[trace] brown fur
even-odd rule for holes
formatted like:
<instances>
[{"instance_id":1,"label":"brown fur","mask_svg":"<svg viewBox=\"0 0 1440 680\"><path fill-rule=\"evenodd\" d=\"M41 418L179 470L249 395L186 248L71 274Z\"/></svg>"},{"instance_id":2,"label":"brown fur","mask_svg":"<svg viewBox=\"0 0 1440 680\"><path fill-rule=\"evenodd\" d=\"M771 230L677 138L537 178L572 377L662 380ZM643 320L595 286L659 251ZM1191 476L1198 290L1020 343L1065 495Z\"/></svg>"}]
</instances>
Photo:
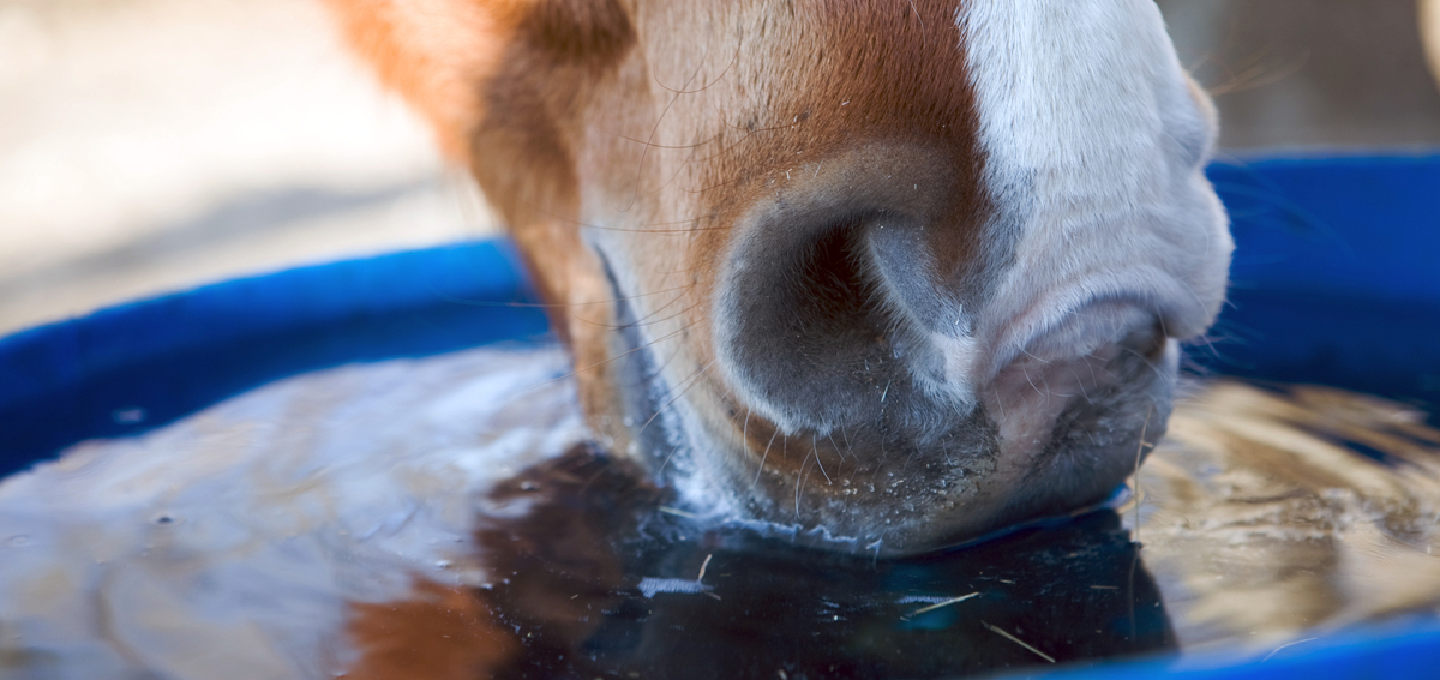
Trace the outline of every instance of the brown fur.
<instances>
[{"instance_id":1,"label":"brown fur","mask_svg":"<svg viewBox=\"0 0 1440 680\"><path fill-rule=\"evenodd\" d=\"M421 577L406 599L383 603L352 604L346 630L361 654L344 676L359 680L521 677L546 677L546 668L569 655L562 667L584 667L576 657L578 645L600 624L606 611L615 607L625 586L620 560L610 540L631 528L640 510L653 510L658 495L635 466L598 457L591 448L578 444L564 454L528 469L486 494L489 503L501 506L514 502L528 504L528 512L512 518L484 517L474 536L477 561L491 583L487 588L451 587Z\"/></svg>"},{"instance_id":2,"label":"brown fur","mask_svg":"<svg viewBox=\"0 0 1440 680\"><path fill-rule=\"evenodd\" d=\"M352 642L362 651L362 657L342 676L354 680L383 680L403 678L425 678L429 680L475 680L491 677L519 652L521 644L512 631L494 619L485 604L467 588L449 587L427 580L418 580L407 601L353 604L347 629Z\"/></svg>"},{"instance_id":3,"label":"brown fur","mask_svg":"<svg viewBox=\"0 0 1440 680\"><path fill-rule=\"evenodd\" d=\"M610 297L598 261L581 245L577 231L577 184L574 149L584 126L578 123L593 105L590 85L612 68L634 38L618 3L556 0L327 0L340 18L343 29L358 52L376 66L383 81L402 95L431 122L442 147L453 159L466 164L511 229L531 265L545 298L557 304L555 329L575 346L578 366L597 365L580 389L593 414L607 414L608 374L602 363L609 358L598 330L607 324L607 309L593 304ZM588 314L582 323L575 314Z\"/></svg>"},{"instance_id":4,"label":"brown fur","mask_svg":"<svg viewBox=\"0 0 1440 680\"><path fill-rule=\"evenodd\" d=\"M574 347L583 402L595 428L622 451L631 436L621 425L610 360L622 352L613 335L615 319L602 265L581 240L580 226L601 216L626 234L630 257L645 264L638 291L667 358L664 369L720 428L747 438L756 460L773 440L774 427L729 396L733 390L712 370L715 352L707 323L720 260L738 236L735 219L778 190L818 191L847 185L845 152L866 140L930 147L950 165L934 168L935 180L945 184L926 210L952 228L930 230L940 277L957 276L982 255L982 234L975 226L986 207L980 188L972 95L954 42L953 3L653 3L578 0L386 2L382 0L329 0L359 51L378 66L382 77L434 123L443 148L466 162L525 252L546 297L557 304L557 327ZM800 459L770 461L790 473Z\"/></svg>"}]
</instances>

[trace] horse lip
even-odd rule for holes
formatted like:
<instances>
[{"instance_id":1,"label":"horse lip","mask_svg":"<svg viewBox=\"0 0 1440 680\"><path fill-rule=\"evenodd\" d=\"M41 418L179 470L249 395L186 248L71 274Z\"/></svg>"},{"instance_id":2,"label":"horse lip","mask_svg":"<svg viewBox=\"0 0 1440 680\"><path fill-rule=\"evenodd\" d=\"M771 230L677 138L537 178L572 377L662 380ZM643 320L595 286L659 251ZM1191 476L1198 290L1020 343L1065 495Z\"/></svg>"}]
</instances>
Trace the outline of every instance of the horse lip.
<instances>
[{"instance_id":1,"label":"horse lip","mask_svg":"<svg viewBox=\"0 0 1440 680\"><path fill-rule=\"evenodd\" d=\"M1219 307L1199 300L1179 278L1153 267L1143 266L1080 277L1039 295L1007 320L987 319L992 350L982 383L988 382L1006 366L1028 353L1034 353L1036 345L1082 320L1086 309L1098 305L1117 305L1158 323L1165 337L1182 340L1202 334L1209 325ZM1088 333L1098 345L1118 337L1124 333L1092 332ZM1141 320L1137 319L1133 325L1140 326Z\"/></svg>"}]
</instances>

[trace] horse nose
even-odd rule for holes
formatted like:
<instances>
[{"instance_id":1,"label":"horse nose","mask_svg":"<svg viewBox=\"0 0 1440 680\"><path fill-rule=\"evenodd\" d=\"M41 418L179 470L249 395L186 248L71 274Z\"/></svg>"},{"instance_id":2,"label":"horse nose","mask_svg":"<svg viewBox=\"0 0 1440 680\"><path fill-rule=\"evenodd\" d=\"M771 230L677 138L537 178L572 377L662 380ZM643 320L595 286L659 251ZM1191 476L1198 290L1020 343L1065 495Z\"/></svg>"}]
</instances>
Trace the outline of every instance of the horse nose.
<instances>
[{"instance_id":1,"label":"horse nose","mask_svg":"<svg viewBox=\"0 0 1440 680\"><path fill-rule=\"evenodd\" d=\"M982 200L956 192L945 171L900 171L871 163L864 171L840 171L850 183L837 187L820 182L777 192L740 224L740 232L723 268L715 322L718 361L743 402L787 432L825 435L839 428L885 426L922 445L952 432L953 426L981 408L1004 440L1023 441L1028 450L1051 429L1068 401L1097 392L1149 387L1155 376L1165 377L1172 333L1205 310L1184 308L1184 285L1160 273L1135 253L1088 254L1085 259L1070 252L1039 258L1017 252L1016 228L995 219ZM1078 268L1075 277L1061 276L1068 266ZM1040 278L1052 282L1038 287L1026 283Z\"/></svg>"},{"instance_id":2,"label":"horse nose","mask_svg":"<svg viewBox=\"0 0 1440 680\"><path fill-rule=\"evenodd\" d=\"M1188 246L1210 232L1187 229L1216 215L1203 181L1179 183L1173 191L1113 202L1109 195L1068 197L1060 208L1037 209L1024 200L994 199L961 164L919 148L855 155L852 164L824 160L826 170L805 181L768 185L734 221L718 273L709 318L715 365L723 379L730 435L744 442L735 472L763 514L780 511L777 499L795 497L793 514L810 501L809 519L833 530L872 536L881 512L886 534L903 550L959 535L1098 502L1134 470L1148 445L1163 434L1171 406L1179 339L1204 331L1219 303L1219 287L1204 285L1224 262ZM821 472L825 483L806 486L807 465Z\"/></svg>"}]
</instances>

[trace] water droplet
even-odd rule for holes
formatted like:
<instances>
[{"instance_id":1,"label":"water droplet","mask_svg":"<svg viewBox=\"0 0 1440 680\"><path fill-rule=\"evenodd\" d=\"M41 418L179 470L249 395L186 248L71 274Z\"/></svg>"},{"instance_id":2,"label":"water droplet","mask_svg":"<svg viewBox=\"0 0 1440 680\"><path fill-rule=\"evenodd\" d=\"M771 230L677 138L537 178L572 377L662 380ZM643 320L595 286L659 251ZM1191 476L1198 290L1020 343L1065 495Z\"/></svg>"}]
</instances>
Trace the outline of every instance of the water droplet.
<instances>
[{"instance_id":1,"label":"water droplet","mask_svg":"<svg viewBox=\"0 0 1440 680\"><path fill-rule=\"evenodd\" d=\"M119 424L136 424L144 421L146 417L145 409L133 407L114 410L112 414L113 421Z\"/></svg>"}]
</instances>

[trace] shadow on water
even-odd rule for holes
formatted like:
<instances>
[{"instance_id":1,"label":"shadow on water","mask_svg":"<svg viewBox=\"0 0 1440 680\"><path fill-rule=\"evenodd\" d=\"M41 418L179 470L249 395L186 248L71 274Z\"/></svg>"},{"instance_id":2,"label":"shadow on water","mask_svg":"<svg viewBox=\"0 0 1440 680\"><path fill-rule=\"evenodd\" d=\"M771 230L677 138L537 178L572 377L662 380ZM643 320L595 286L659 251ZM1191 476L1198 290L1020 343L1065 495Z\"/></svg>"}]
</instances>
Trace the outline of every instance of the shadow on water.
<instances>
[{"instance_id":1,"label":"shadow on water","mask_svg":"<svg viewBox=\"0 0 1440 680\"><path fill-rule=\"evenodd\" d=\"M476 535L476 552L495 582L486 587L449 591L427 583L416 589L417 598L445 611L467 610L452 632L435 630L444 624L412 603L356 604L350 630L365 652L352 677L383 677L414 668L415 658L452 658L470 671L433 669L437 677L714 678L949 677L1165 651L1175 648L1175 639L1156 584L1140 561L1139 550L1113 510L1095 511L1060 525L1024 531L977 545L916 558L886 559L799 547L791 540L738 526L709 527L666 508L663 493L650 486L637 468L579 445L564 456L527 469L489 493ZM476 652L447 655L425 647L440 639L456 640L468 635Z\"/></svg>"}]
</instances>

